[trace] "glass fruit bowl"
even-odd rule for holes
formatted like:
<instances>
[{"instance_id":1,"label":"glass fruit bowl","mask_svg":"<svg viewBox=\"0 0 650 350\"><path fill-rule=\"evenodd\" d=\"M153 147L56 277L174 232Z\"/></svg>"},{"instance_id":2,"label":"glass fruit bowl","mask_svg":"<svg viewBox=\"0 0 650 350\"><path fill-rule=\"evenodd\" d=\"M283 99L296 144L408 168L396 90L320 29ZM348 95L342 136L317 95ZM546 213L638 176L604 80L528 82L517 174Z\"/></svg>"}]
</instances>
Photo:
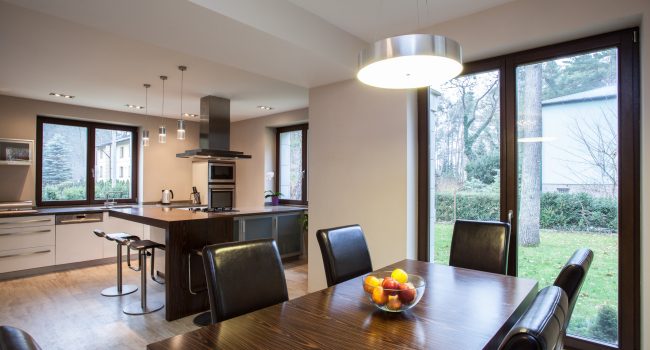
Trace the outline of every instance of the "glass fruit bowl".
<instances>
[{"instance_id":1,"label":"glass fruit bowl","mask_svg":"<svg viewBox=\"0 0 650 350\"><path fill-rule=\"evenodd\" d=\"M379 309L390 312L401 312L409 309L415 306L420 300L425 290L426 283L422 277L414 274L408 274L399 268L393 271L384 271L374 272L364 275L362 282L364 291L371 302Z\"/></svg>"}]
</instances>

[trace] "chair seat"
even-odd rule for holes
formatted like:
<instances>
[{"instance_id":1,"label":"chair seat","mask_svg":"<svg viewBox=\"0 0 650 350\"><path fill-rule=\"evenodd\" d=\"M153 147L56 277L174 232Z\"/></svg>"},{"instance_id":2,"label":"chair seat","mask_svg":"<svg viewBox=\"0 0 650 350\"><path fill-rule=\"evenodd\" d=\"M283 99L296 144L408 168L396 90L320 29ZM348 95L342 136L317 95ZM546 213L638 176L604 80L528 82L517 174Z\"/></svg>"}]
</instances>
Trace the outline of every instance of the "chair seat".
<instances>
[{"instance_id":1,"label":"chair seat","mask_svg":"<svg viewBox=\"0 0 650 350\"><path fill-rule=\"evenodd\" d=\"M139 241L134 241L129 243L129 247L132 249L138 250L142 250L152 248L156 248L163 249L164 251L165 246L164 244L160 244L160 243L149 240L137 240Z\"/></svg>"},{"instance_id":2,"label":"chair seat","mask_svg":"<svg viewBox=\"0 0 650 350\"><path fill-rule=\"evenodd\" d=\"M0 326L0 349L23 350L40 350L41 348L31 336L26 332L20 329L14 327L8 326Z\"/></svg>"}]
</instances>

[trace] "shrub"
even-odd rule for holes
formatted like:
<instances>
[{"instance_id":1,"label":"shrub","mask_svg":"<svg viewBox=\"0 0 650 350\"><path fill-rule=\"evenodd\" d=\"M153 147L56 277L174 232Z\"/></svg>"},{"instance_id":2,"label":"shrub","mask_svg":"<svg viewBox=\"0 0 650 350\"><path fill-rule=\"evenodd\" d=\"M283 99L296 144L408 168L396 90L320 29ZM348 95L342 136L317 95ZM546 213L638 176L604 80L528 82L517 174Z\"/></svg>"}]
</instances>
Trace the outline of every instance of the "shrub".
<instances>
[{"instance_id":1,"label":"shrub","mask_svg":"<svg viewBox=\"0 0 650 350\"><path fill-rule=\"evenodd\" d=\"M591 326L590 333L594 338L612 343L616 343L618 340L618 325L617 312L612 306L604 305L598 311L596 322Z\"/></svg>"},{"instance_id":2,"label":"shrub","mask_svg":"<svg viewBox=\"0 0 650 350\"><path fill-rule=\"evenodd\" d=\"M500 156L498 152L494 152L487 155L481 156L473 160L469 161L465 168L468 179L475 179L480 181L485 184L490 184L494 183L500 167Z\"/></svg>"},{"instance_id":3,"label":"shrub","mask_svg":"<svg viewBox=\"0 0 650 350\"><path fill-rule=\"evenodd\" d=\"M586 193L563 193L547 192L542 194L540 205L540 228L568 231L582 231L617 232L618 222L617 204L615 199L594 197ZM492 193L478 193L458 192L456 196L456 205L454 206L454 193L440 193L436 195L436 220L442 222L452 222L456 218L472 220L499 220L499 195Z\"/></svg>"}]
</instances>

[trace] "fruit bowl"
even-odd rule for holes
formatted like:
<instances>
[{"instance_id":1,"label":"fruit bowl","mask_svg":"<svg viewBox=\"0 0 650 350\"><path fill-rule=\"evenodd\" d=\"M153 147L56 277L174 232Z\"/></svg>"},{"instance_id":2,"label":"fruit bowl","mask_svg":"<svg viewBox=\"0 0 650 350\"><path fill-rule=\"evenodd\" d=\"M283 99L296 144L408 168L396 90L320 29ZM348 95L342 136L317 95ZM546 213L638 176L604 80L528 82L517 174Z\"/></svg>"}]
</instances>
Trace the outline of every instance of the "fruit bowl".
<instances>
[{"instance_id":1,"label":"fruit bowl","mask_svg":"<svg viewBox=\"0 0 650 350\"><path fill-rule=\"evenodd\" d=\"M420 300L425 290L426 283L422 277L412 274L408 274L399 268L393 271L382 271L370 273L364 276L362 282L364 291L371 302L379 309L390 312L401 312L409 309L415 306Z\"/></svg>"}]
</instances>

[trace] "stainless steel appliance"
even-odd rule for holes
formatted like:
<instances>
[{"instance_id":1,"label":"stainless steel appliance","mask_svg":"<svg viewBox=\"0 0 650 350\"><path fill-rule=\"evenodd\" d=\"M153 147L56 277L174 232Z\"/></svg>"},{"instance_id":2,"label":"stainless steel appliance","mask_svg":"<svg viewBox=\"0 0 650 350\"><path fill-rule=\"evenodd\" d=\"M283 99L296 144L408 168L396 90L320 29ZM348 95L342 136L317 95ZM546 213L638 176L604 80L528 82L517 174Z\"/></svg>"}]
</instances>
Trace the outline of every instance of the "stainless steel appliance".
<instances>
[{"instance_id":1,"label":"stainless steel appliance","mask_svg":"<svg viewBox=\"0 0 650 350\"><path fill-rule=\"evenodd\" d=\"M252 155L247 155L240 151L233 151L229 149L230 145L230 100L213 96L205 96L200 99L200 140L198 149L187 150L175 156L182 158L191 158L198 161L219 160L250 159Z\"/></svg>"},{"instance_id":2,"label":"stainless steel appliance","mask_svg":"<svg viewBox=\"0 0 650 350\"><path fill-rule=\"evenodd\" d=\"M161 203L164 204L170 204L174 196L173 193L174 192L170 189L163 189L162 192L162 196Z\"/></svg>"},{"instance_id":3,"label":"stainless steel appliance","mask_svg":"<svg viewBox=\"0 0 650 350\"><path fill-rule=\"evenodd\" d=\"M235 205L235 188L236 188L234 184L208 184L208 209L232 209Z\"/></svg>"},{"instance_id":4,"label":"stainless steel appliance","mask_svg":"<svg viewBox=\"0 0 650 350\"><path fill-rule=\"evenodd\" d=\"M235 163L231 163L210 162L208 165L208 183L235 183L235 179L236 175L235 170Z\"/></svg>"}]
</instances>

